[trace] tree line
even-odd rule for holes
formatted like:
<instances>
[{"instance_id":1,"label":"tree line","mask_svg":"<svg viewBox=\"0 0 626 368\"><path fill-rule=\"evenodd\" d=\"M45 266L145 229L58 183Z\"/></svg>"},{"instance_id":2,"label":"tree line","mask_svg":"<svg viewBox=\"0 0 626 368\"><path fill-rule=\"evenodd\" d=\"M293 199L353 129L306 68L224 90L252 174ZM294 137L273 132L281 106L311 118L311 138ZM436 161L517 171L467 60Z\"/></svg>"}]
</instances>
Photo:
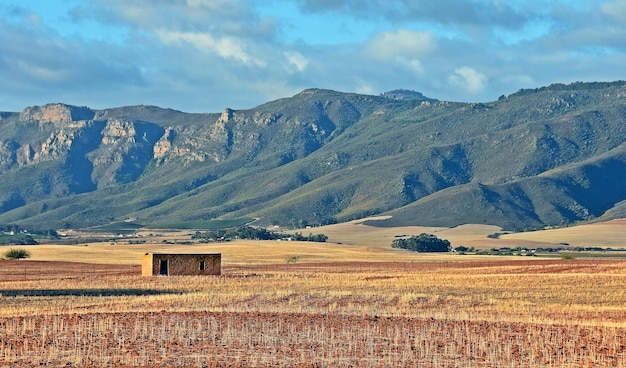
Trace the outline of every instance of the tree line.
<instances>
[{"instance_id":1,"label":"tree line","mask_svg":"<svg viewBox=\"0 0 626 368\"><path fill-rule=\"evenodd\" d=\"M47 238L58 238L58 233L54 230L50 229L46 230L37 230L25 229L15 224L0 224L0 245L36 245L38 243L33 236L34 235L38 238L44 237Z\"/></svg>"},{"instance_id":2,"label":"tree line","mask_svg":"<svg viewBox=\"0 0 626 368\"><path fill-rule=\"evenodd\" d=\"M59 235L57 231L53 229L29 229L23 228L16 224L0 224L0 232L5 233L12 233L16 234L21 233L25 233L42 236L44 237L57 238Z\"/></svg>"},{"instance_id":3,"label":"tree line","mask_svg":"<svg viewBox=\"0 0 626 368\"><path fill-rule=\"evenodd\" d=\"M264 228L257 228L249 226L243 226L238 228L210 230L204 232L198 231L191 238L203 241L214 241L216 242L237 239L264 240L270 240L287 239L299 241L326 242L328 238L325 234L310 234L305 236L301 233L297 232L293 234L289 234L278 232L268 230Z\"/></svg>"}]
</instances>

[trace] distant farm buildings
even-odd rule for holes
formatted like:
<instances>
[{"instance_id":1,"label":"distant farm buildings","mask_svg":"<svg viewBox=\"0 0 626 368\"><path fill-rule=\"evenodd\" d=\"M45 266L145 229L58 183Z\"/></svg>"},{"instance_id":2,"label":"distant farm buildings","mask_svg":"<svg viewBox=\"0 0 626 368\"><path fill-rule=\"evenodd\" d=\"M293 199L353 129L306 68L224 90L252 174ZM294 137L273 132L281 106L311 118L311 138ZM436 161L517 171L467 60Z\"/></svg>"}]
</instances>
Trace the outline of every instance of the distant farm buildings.
<instances>
[{"instance_id":1,"label":"distant farm buildings","mask_svg":"<svg viewBox=\"0 0 626 368\"><path fill-rule=\"evenodd\" d=\"M142 276L178 276L189 275L193 276L206 275L221 275L221 254L189 254L155 253L146 253L142 258Z\"/></svg>"}]
</instances>

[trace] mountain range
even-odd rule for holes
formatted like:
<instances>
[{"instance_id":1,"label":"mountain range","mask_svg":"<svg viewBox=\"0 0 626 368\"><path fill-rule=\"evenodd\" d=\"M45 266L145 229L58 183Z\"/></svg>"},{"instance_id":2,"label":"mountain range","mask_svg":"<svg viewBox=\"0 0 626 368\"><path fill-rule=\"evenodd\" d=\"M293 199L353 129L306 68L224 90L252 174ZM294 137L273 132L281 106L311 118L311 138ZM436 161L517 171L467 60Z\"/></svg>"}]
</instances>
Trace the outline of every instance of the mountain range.
<instances>
[{"instance_id":1,"label":"mountain range","mask_svg":"<svg viewBox=\"0 0 626 368\"><path fill-rule=\"evenodd\" d=\"M508 230L525 230L626 217L626 81L550 85L534 89L524 89L486 104L439 101L413 91L397 90L375 96L308 88L292 97L277 100L246 110L225 109L220 113L188 113L152 106L129 106L100 110L58 103L28 107L20 112L0 112L0 223L41 229L89 227L125 221L143 225L200 224L217 219L255 219L254 225L302 226L334 223L377 215L390 215L388 219L369 222L381 226L419 225L452 226L468 223L493 224Z\"/></svg>"}]
</instances>

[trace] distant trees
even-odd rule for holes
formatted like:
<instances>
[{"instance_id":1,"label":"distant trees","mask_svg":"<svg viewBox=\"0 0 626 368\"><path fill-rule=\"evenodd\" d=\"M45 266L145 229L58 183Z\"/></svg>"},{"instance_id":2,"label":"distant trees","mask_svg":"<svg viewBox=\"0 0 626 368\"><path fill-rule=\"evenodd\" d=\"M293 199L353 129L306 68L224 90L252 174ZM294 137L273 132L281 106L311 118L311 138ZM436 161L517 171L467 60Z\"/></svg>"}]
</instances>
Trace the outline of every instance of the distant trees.
<instances>
[{"instance_id":1,"label":"distant trees","mask_svg":"<svg viewBox=\"0 0 626 368\"><path fill-rule=\"evenodd\" d=\"M322 242L326 242L328 238L326 235L322 234L314 234L310 233L309 235L305 236L301 233L296 232L295 234L291 235L292 240L301 241ZM286 235L287 238L290 235ZM285 237L284 235L283 238Z\"/></svg>"},{"instance_id":2,"label":"distant trees","mask_svg":"<svg viewBox=\"0 0 626 368\"><path fill-rule=\"evenodd\" d=\"M450 242L447 240L437 238L435 235L423 233L417 236L412 236L407 239L397 239L393 240L392 245L393 248L400 248L420 252L448 252L451 248Z\"/></svg>"},{"instance_id":3,"label":"distant trees","mask_svg":"<svg viewBox=\"0 0 626 368\"><path fill-rule=\"evenodd\" d=\"M626 81L615 81L613 82L575 82L570 84L554 83L548 86L539 88L521 89L516 92L508 97L515 96L522 96L545 91L550 91L554 92L563 91L591 90L602 89L610 87L620 87L625 85Z\"/></svg>"},{"instance_id":4,"label":"distant trees","mask_svg":"<svg viewBox=\"0 0 626 368\"><path fill-rule=\"evenodd\" d=\"M211 230L204 232L197 231L191 238L207 241L222 241L232 239L272 240L288 238L292 240L301 241L326 242L328 238L325 234L310 234L307 236L302 235L302 233L288 234L270 231L264 228L257 228L249 226L243 226L238 228L228 229Z\"/></svg>"},{"instance_id":5,"label":"distant trees","mask_svg":"<svg viewBox=\"0 0 626 368\"><path fill-rule=\"evenodd\" d=\"M56 230L52 229L35 229L31 228L27 229L23 228L16 224L0 224L0 232L4 233L23 234L33 234L45 237L54 238L60 237Z\"/></svg>"},{"instance_id":6,"label":"distant trees","mask_svg":"<svg viewBox=\"0 0 626 368\"><path fill-rule=\"evenodd\" d=\"M325 216L321 213L313 212L311 220L291 218L288 222L289 226L293 229L300 229L304 228L308 226L322 226L326 225L335 224L338 222L337 218L333 216Z\"/></svg>"},{"instance_id":7,"label":"distant trees","mask_svg":"<svg viewBox=\"0 0 626 368\"><path fill-rule=\"evenodd\" d=\"M34 238L58 238L59 236L56 230L50 229L39 230L33 229L25 229L15 224L0 224L0 245L35 245L39 243Z\"/></svg>"},{"instance_id":8,"label":"distant trees","mask_svg":"<svg viewBox=\"0 0 626 368\"><path fill-rule=\"evenodd\" d=\"M39 243L30 235L26 234L16 234L14 235L0 235L0 245L35 245Z\"/></svg>"}]
</instances>

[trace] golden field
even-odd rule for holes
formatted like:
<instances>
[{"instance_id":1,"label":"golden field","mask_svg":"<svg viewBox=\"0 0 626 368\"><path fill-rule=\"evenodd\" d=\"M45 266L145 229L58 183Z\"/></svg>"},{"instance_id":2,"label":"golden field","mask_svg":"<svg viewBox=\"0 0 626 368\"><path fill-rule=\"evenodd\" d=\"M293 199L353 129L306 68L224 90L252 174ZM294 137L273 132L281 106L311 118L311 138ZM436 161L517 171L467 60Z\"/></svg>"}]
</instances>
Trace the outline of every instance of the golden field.
<instances>
[{"instance_id":1,"label":"golden field","mask_svg":"<svg viewBox=\"0 0 626 368\"><path fill-rule=\"evenodd\" d=\"M123 240L67 246L49 245L31 246L32 260L0 262L0 366L60 366L163 367L180 366L223 367L589 367L626 366L626 261L615 259L542 259L535 257L503 257L418 254L389 247L395 236L428 232L451 241L453 246L502 247L509 243L552 244L594 241L599 232L617 238L625 223L595 224L588 228L506 235L497 240L485 238L498 228L468 225L452 229L416 228L377 229L354 223L302 230L329 235L329 244L279 241L247 241L198 245L170 244L188 238L187 232L172 232L163 237L146 237L146 243L132 245ZM210 277L141 277L139 267L141 254L150 251L222 252L223 275Z\"/></svg>"},{"instance_id":2,"label":"golden field","mask_svg":"<svg viewBox=\"0 0 626 368\"><path fill-rule=\"evenodd\" d=\"M80 243L72 246L44 245L25 247L31 251L33 260L53 260L94 263L115 264L140 264L141 255L147 252L197 252L222 253L226 264L250 264L283 263L288 258L296 256L299 262L374 261L407 261L442 260L441 255L436 256L413 253L390 248L391 243L397 236L430 233L450 241L453 247L464 246L482 249L509 247L560 247L564 243L575 246L626 248L626 218L602 223L584 225L565 228L509 234L495 226L485 225L464 225L453 228L421 227L416 226L410 227L380 228L362 224L363 220L314 228L297 230L304 234L313 233L324 233L329 238L327 243L318 243L275 241L240 241L194 245L178 244L189 240L192 231L172 231L155 234L153 230L140 232L140 239L146 243L130 244L128 239L97 243ZM499 239L491 239L486 236L495 233L502 233Z\"/></svg>"}]
</instances>

